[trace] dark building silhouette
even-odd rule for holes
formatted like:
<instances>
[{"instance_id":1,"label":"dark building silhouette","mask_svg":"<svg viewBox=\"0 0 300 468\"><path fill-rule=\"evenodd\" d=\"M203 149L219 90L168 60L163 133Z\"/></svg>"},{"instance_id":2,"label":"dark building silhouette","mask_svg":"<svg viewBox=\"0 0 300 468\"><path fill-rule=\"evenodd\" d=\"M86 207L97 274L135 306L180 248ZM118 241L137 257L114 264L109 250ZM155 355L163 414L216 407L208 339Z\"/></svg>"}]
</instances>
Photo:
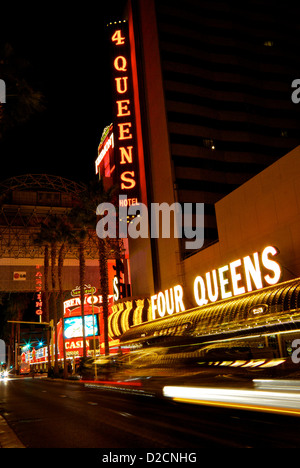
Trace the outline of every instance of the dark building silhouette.
<instances>
[{"instance_id":1,"label":"dark building silhouette","mask_svg":"<svg viewBox=\"0 0 300 468\"><path fill-rule=\"evenodd\" d=\"M121 117L134 116L136 139L132 150L139 162L140 201L149 204L166 202L170 206L174 203L204 203L205 221L204 249L219 240L215 209L216 203L299 145L300 141L299 106L292 100L293 88L291 83L300 76L298 52L300 44L298 19L299 7L287 2L283 5L265 0L237 2L188 0L128 0L124 15L108 25L108 40L125 35L122 24L127 20L130 49L131 78L125 83L132 83L133 108L130 96L119 91L119 96L113 98L113 121ZM184 277L185 264L183 260L196 251L185 249L185 239L149 239L133 241L130 246L131 269L133 290L140 294L172 285L174 276ZM111 63L113 77L114 60L122 53L121 39L119 49L116 40L112 42L116 47ZM197 220L194 214L191 227L195 227ZM119 128L114 122L114 132Z\"/></svg>"},{"instance_id":2,"label":"dark building silhouette","mask_svg":"<svg viewBox=\"0 0 300 468\"><path fill-rule=\"evenodd\" d=\"M151 162L154 149L151 126L157 125L164 129L169 151L164 156L169 162L173 180L174 198L181 202L204 202L206 215L205 236L205 246L218 238L214 212L214 203L298 145L300 141L299 118L299 107L291 101L293 79L300 77L299 54L300 39L299 28L299 8L268 1L218 2L191 0L179 1L163 0L132 0L133 24L142 110L141 115L145 138L144 142ZM156 111L152 112L153 105L157 105Z\"/></svg>"}]
</instances>

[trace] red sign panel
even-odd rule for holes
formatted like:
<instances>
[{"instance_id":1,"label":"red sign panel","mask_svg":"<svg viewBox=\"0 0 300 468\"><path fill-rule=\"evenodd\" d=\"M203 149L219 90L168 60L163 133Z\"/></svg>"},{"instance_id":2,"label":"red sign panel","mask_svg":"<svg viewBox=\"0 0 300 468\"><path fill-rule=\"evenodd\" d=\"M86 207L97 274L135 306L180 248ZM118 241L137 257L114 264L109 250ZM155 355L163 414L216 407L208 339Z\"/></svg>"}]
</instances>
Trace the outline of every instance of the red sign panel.
<instances>
[{"instance_id":1,"label":"red sign panel","mask_svg":"<svg viewBox=\"0 0 300 468\"><path fill-rule=\"evenodd\" d=\"M119 194L128 196L128 204L135 204L140 201L139 172L137 148L135 119L133 95L132 72L131 67L129 38L127 22L122 22L109 26L109 39L111 48L113 88L113 111L114 119L113 123L115 167L114 181L119 184Z\"/></svg>"},{"instance_id":2,"label":"red sign panel","mask_svg":"<svg viewBox=\"0 0 300 468\"><path fill-rule=\"evenodd\" d=\"M113 177L113 172L115 168L114 153L114 142L113 123L110 126L104 129L102 138L98 148L98 156L95 162L95 168L96 174L100 174L101 177Z\"/></svg>"}]
</instances>

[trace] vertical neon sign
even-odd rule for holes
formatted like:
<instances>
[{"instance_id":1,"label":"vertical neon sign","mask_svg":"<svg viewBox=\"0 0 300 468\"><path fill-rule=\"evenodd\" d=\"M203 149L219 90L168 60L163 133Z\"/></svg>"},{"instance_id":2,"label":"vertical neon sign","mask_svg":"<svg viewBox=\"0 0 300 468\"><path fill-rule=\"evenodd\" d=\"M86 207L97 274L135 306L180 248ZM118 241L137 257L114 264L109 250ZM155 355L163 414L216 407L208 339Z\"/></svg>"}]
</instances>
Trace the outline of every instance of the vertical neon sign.
<instances>
[{"instance_id":1,"label":"vertical neon sign","mask_svg":"<svg viewBox=\"0 0 300 468\"><path fill-rule=\"evenodd\" d=\"M42 309L43 304L42 299L42 273L40 270L40 266L38 265L36 265L36 269L37 271L35 275L35 287L37 296L36 297L36 303L35 301L36 309L36 314L40 316L41 316L43 312Z\"/></svg>"},{"instance_id":2,"label":"vertical neon sign","mask_svg":"<svg viewBox=\"0 0 300 468\"><path fill-rule=\"evenodd\" d=\"M127 205L139 203L140 193L139 183L138 156L136 150L136 133L134 109L132 82L132 73L131 66L128 28L127 21L111 25L110 30L110 38L113 78L113 102L114 124L116 176L120 191L120 195L127 195Z\"/></svg>"}]
</instances>

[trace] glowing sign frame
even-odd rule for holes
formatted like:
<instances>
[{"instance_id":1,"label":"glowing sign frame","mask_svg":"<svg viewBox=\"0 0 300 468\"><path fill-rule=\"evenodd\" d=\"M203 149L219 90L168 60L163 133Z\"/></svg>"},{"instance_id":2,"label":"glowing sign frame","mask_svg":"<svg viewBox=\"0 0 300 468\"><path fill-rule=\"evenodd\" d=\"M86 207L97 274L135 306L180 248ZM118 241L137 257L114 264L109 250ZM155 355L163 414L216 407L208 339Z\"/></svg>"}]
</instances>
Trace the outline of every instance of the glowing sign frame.
<instances>
[{"instance_id":1,"label":"glowing sign frame","mask_svg":"<svg viewBox=\"0 0 300 468\"><path fill-rule=\"evenodd\" d=\"M139 167L137 149L137 142L134 105L132 71L130 53L130 49L128 25L127 21L122 21L115 24L109 25L109 38L112 61L113 103L114 123L113 121L115 154L115 169L114 180L119 186L119 194L127 196L129 204L137 204L140 200Z\"/></svg>"}]
</instances>

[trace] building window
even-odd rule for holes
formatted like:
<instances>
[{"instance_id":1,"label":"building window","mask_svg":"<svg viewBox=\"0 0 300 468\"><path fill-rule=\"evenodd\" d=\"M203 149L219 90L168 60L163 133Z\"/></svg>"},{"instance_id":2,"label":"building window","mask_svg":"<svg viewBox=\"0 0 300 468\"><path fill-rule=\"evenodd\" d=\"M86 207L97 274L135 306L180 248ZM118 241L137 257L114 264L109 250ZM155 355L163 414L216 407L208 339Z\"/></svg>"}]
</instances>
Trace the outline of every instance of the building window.
<instances>
[{"instance_id":1,"label":"building window","mask_svg":"<svg viewBox=\"0 0 300 468\"><path fill-rule=\"evenodd\" d=\"M213 139L203 139L203 143L204 147L209 148L207 149L215 150L216 148L215 143Z\"/></svg>"}]
</instances>

